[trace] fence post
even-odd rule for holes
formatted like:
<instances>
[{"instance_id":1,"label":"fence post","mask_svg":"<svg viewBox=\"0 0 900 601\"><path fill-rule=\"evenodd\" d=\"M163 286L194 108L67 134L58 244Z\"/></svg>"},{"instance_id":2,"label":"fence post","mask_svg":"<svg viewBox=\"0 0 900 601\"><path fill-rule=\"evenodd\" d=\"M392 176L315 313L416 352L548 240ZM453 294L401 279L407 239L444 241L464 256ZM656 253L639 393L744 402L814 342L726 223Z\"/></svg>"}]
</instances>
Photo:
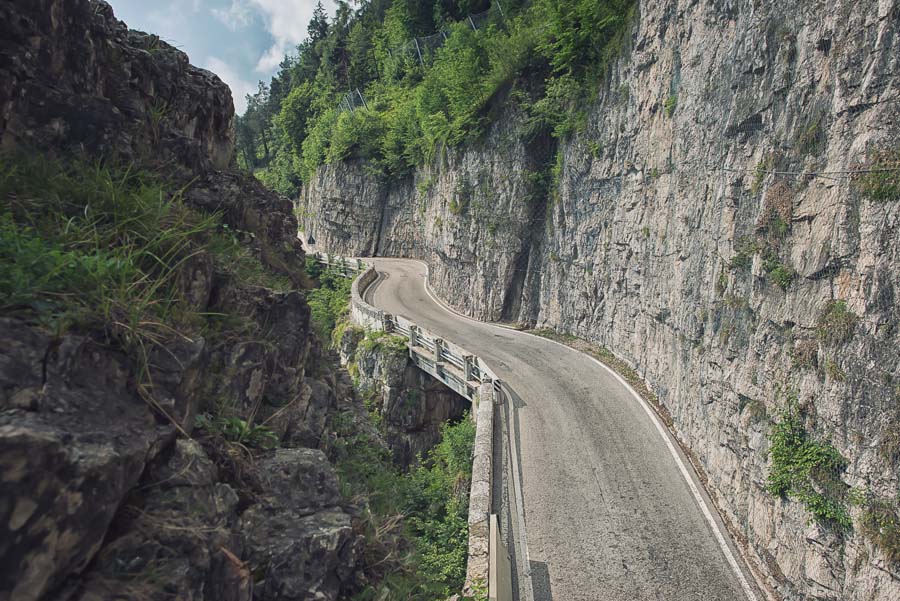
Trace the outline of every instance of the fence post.
<instances>
[{"instance_id":1,"label":"fence post","mask_svg":"<svg viewBox=\"0 0 900 601\"><path fill-rule=\"evenodd\" d=\"M411 323L409 327L409 353L412 358L414 354L413 352L413 348L416 344L417 333L418 327L414 324Z\"/></svg>"},{"instance_id":2,"label":"fence post","mask_svg":"<svg viewBox=\"0 0 900 601\"><path fill-rule=\"evenodd\" d=\"M424 60L423 60L419 45L418 46L417 38L414 38L415 47L420 61L420 64L424 66Z\"/></svg>"}]
</instances>

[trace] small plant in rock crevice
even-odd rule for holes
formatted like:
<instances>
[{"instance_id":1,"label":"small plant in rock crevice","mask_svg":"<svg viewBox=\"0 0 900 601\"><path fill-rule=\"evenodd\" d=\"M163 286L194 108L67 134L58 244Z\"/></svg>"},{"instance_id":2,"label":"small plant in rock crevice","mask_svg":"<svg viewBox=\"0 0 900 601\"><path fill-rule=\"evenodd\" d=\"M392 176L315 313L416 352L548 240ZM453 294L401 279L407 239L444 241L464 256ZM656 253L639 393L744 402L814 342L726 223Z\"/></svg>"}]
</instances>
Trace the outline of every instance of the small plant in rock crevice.
<instances>
[{"instance_id":1,"label":"small plant in rock crevice","mask_svg":"<svg viewBox=\"0 0 900 601\"><path fill-rule=\"evenodd\" d=\"M674 114L677 108L678 102L678 96L675 94L671 94L664 100L664 109L666 116L671 118Z\"/></svg>"},{"instance_id":2,"label":"small plant in rock crevice","mask_svg":"<svg viewBox=\"0 0 900 601\"><path fill-rule=\"evenodd\" d=\"M792 498L802 503L821 524L833 526L841 531L851 528L852 523L847 505L850 488L840 478L847 466L847 460L828 442L816 439L805 429L796 396L790 394L787 403L771 427L768 437L770 444L768 454L770 465L767 481L767 489L771 494L785 498Z\"/></svg>"},{"instance_id":3,"label":"small plant in rock crevice","mask_svg":"<svg viewBox=\"0 0 900 601\"><path fill-rule=\"evenodd\" d=\"M865 504L860 521L862 531L882 552L888 561L896 565L900 565L900 498L893 500L872 498Z\"/></svg>"},{"instance_id":4,"label":"small plant in rock crevice","mask_svg":"<svg viewBox=\"0 0 900 601\"><path fill-rule=\"evenodd\" d=\"M849 309L845 301L841 300L833 300L828 302L822 311L818 319L817 336L824 345L835 346L849 342L852 338L859 321L859 317Z\"/></svg>"},{"instance_id":5,"label":"small plant in rock crevice","mask_svg":"<svg viewBox=\"0 0 900 601\"><path fill-rule=\"evenodd\" d=\"M864 197L870 200L878 202L884 202L900 200L900 148L875 150L870 156L862 171L854 177L854 184Z\"/></svg>"},{"instance_id":6,"label":"small plant in rock crevice","mask_svg":"<svg viewBox=\"0 0 900 601\"><path fill-rule=\"evenodd\" d=\"M217 434L226 441L247 447L266 449L271 449L277 446L279 442L278 437L268 428L263 425L256 425L235 416L227 417L214 417L202 415L196 419L196 426L209 432Z\"/></svg>"}]
</instances>

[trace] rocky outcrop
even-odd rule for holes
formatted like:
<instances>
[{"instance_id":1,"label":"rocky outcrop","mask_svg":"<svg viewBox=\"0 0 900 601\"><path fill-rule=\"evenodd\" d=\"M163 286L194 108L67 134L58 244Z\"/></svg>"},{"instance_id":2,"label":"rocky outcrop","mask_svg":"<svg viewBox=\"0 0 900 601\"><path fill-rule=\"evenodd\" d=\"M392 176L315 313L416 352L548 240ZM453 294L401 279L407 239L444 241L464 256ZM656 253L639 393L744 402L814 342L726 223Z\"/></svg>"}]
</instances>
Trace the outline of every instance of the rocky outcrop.
<instances>
[{"instance_id":1,"label":"rocky outcrop","mask_svg":"<svg viewBox=\"0 0 900 601\"><path fill-rule=\"evenodd\" d=\"M310 311L300 287L306 280L290 201L267 191L252 177L233 171L233 108L229 90L215 75L190 66L186 55L153 36L128 30L100 0L11 0L0 3L0 146L3 150L132 165L165 181L175 199L201 214L218 212L239 249L244 271L223 264L230 255L215 252L200 238L175 272L177 303L198 320L177 331L167 324L130 346L111 332L123 325L106 323L104 314L77 324L36 318L27 311L0 320L0 539L0 600L33 601L45 600L98 601L124 598L222 601L332 599L356 591L361 541L357 506L343 499L327 456L336 435L328 427L335 414L359 412L349 379L311 334ZM261 286L276 280L280 291Z\"/></svg>"},{"instance_id":2,"label":"rocky outcrop","mask_svg":"<svg viewBox=\"0 0 900 601\"><path fill-rule=\"evenodd\" d=\"M7 151L43 147L115 158L123 162L150 162L171 167L185 166L190 171L228 168L232 163L234 151L233 106L229 89L216 75L190 65L187 55L161 40L158 36L130 30L115 18L111 6L99 0L9 0L0 7L3 38L0 56L0 149Z\"/></svg>"},{"instance_id":3,"label":"rocky outcrop","mask_svg":"<svg viewBox=\"0 0 900 601\"><path fill-rule=\"evenodd\" d=\"M382 438L391 452L394 464L406 471L441 441L441 425L460 418L469 408L469 402L444 384L418 368L409 357L405 344L392 346L389 342L373 343L369 341L360 344L359 329L349 326L342 334L342 347L352 363L351 369L357 376L356 385L368 408L380 416Z\"/></svg>"},{"instance_id":4,"label":"rocky outcrop","mask_svg":"<svg viewBox=\"0 0 900 601\"><path fill-rule=\"evenodd\" d=\"M843 481L881 498L895 498L900 479L895 451L900 355L898 320L900 201L871 199L848 172L867 166L876 151L898 147L900 8L892 1L781 4L647 0L640 2L629 46L596 93L596 103L584 131L559 144L559 178L548 194L535 198L532 182L546 163L521 141L517 114L503 116L480 146L448 153L401 182L380 182L354 162L325 166L302 192L303 226L323 250L348 255L368 253L417 257L430 263L432 287L458 309L474 316L548 326L605 345L646 379L671 417L678 437L697 459L716 503L773 596L791 599L890 599L900 595L900 569L859 527L863 507L850 507L856 526L846 534L815 522L801 503L779 499L766 491L768 433L789 391L795 391L806 412L806 427L816 437L829 440L849 462ZM859 319L839 345L827 334L830 301L841 300Z\"/></svg>"},{"instance_id":5,"label":"rocky outcrop","mask_svg":"<svg viewBox=\"0 0 900 601\"><path fill-rule=\"evenodd\" d=\"M17 320L0 320L0 337L4 350L0 364L0 475L0 498L3 502L0 552L5 566L0 579L0 590L7 599L36 600L60 585L69 574L83 571L100 547L121 501L138 481L145 465L174 434L172 427L158 426L146 404L129 389L129 369L125 357L83 336L66 336L58 340Z\"/></svg>"}]
</instances>

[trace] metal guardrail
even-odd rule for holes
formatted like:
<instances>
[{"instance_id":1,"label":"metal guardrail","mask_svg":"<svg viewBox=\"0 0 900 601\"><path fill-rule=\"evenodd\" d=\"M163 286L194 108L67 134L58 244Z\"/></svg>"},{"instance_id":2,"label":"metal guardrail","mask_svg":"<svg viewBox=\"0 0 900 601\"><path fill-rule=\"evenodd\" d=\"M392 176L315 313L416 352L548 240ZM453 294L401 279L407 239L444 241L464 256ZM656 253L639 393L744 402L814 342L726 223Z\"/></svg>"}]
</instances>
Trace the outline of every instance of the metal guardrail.
<instances>
[{"instance_id":1,"label":"metal guardrail","mask_svg":"<svg viewBox=\"0 0 900 601\"><path fill-rule=\"evenodd\" d=\"M343 275L354 278L351 288L351 320L366 329L398 334L406 337L411 361L416 365L474 404L472 415L476 423L476 432L469 506L469 535L466 592L470 594L480 585L488 586L488 599L492 601L513 601L509 554L500 535L497 516L492 514L493 464L493 435L494 405L502 396L501 381L479 357L425 329L404 317L391 315L366 302L364 298L365 289L377 279L377 272L373 266L359 259L350 259L324 253L314 253L314 257L321 263L340 270Z\"/></svg>"},{"instance_id":2,"label":"metal guardrail","mask_svg":"<svg viewBox=\"0 0 900 601\"><path fill-rule=\"evenodd\" d=\"M378 330L406 336L411 359L416 365L473 403L480 386L498 379L479 357L400 316L394 316L379 309L366 302L363 297L365 289L378 277L374 267L360 259L350 259L326 253L314 253L314 257L322 264L338 269L347 277L356 276L351 291L351 319L358 325L371 330Z\"/></svg>"}]
</instances>

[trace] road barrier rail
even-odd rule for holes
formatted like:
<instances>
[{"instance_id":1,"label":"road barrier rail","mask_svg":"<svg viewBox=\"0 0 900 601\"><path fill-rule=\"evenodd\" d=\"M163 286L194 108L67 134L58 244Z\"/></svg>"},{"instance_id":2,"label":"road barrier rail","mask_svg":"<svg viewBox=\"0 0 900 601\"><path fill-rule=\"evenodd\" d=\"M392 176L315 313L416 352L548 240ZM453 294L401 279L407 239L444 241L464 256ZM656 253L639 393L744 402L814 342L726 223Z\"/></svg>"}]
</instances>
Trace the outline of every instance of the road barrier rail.
<instances>
[{"instance_id":1,"label":"road barrier rail","mask_svg":"<svg viewBox=\"0 0 900 601\"><path fill-rule=\"evenodd\" d=\"M419 326L407 318L390 314L365 301L366 290L379 278L375 266L359 259L353 259L317 252L313 256L320 263L339 270L343 275L354 278L351 288L351 322L370 331L382 331L406 337L411 362L471 402L473 408L471 415L476 424L469 506L468 529L469 533L467 571L465 593L472 596L478 589L487 588L488 600L512 601L512 585L509 553L500 536L497 516L492 513L492 504L494 452L493 443L495 404L502 402L501 381L479 357Z\"/></svg>"}]
</instances>

